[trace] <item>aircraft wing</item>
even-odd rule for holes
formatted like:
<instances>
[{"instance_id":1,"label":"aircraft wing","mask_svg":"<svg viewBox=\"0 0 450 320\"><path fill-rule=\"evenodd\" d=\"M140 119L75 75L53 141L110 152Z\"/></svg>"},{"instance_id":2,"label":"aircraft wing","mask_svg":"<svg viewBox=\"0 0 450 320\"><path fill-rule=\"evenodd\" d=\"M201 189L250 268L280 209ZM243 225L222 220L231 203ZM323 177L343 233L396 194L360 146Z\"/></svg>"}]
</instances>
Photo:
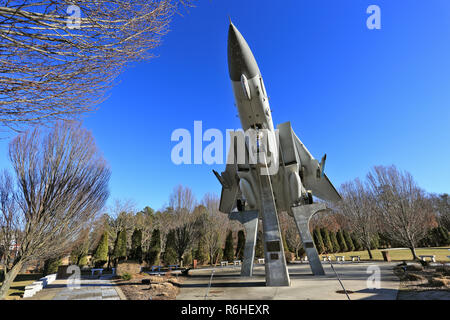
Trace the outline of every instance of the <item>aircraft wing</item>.
<instances>
[{"instance_id":1,"label":"aircraft wing","mask_svg":"<svg viewBox=\"0 0 450 320\"><path fill-rule=\"evenodd\" d=\"M236 198L239 191L239 185L236 179L237 174L235 165L227 164L225 171L220 175L217 172L213 171L219 181L222 185L221 197L220 200L219 211L228 214L233 210L236 205Z\"/></svg>"},{"instance_id":2,"label":"aircraft wing","mask_svg":"<svg viewBox=\"0 0 450 320\"><path fill-rule=\"evenodd\" d=\"M239 179L237 174L237 170L236 159L233 159L233 161L230 161L233 156L236 152L233 153L229 152L228 154L228 158L226 166L225 171L220 174L213 170L213 172L221 184L222 186L221 196L220 200L219 211L228 214L235 208L236 204L236 199L238 194L240 190L239 185Z\"/></svg>"},{"instance_id":3,"label":"aircraft wing","mask_svg":"<svg viewBox=\"0 0 450 320\"><path fill-rule=\"evenodd\" d=\"M304 186L307 190L311 190L313 195L323 200L328 201L336 202L342 199L341 197L333 185L325 174L321 175L320 173L321 169L318 160L315 159L300 140L294 133L295 143L298 155L300 159L301 164L303 168L303 175L302 182Z\"/></svg>"}]
</instances>

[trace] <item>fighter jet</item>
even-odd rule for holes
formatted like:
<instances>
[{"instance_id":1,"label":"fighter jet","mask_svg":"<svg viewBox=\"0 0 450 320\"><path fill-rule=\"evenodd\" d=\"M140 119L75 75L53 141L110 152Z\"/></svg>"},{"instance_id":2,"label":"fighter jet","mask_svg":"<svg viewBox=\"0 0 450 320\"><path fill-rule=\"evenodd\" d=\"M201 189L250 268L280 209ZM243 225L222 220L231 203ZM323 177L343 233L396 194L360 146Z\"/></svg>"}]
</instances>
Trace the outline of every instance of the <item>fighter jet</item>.
<instances>
[{"instance_id":1,"label":"fighter jet","mask_svg":"<svg viewBox=\"0 0 450 320\"><path fill-rule=\"evenodd\" d=\"M311 154L293 131L289 121L277 126L279 136L276 147L277 156L279 167L275 174L270 175L270 183L277 212L285 211L292 215L292 207L300 205L313 203L313 196L326 201L340 201L340 196L324 172L326 154L319 163ZM259 67L246 41L231 21L228 36L228 60L229 74L237 108L243 131L250 130L275 132L267 93ZM257 165L249 163L238 163L235 150L229 150L228 155L235 158L227 161L226 170L220 174L214 172L222 186L220 205L220 212L229 213L236 210L241 211L253 210L262 211L261 194ZM245 150L247 159L253 148L246 143Z\"/></svg>"}]
</instances>

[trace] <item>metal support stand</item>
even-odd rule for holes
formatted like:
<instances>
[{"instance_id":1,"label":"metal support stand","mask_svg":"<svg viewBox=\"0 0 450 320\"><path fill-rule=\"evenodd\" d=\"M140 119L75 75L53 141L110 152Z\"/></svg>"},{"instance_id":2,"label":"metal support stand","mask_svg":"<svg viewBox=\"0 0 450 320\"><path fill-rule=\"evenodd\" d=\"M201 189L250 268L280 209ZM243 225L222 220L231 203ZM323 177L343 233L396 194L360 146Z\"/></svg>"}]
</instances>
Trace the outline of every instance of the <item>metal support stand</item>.
<instances>
[{"instance_id":1,"label":"metal support stand","mask_svg":"<svg viewBox=\"0 0 450 320\"><path fill-rule=\"evenodd\" d=\"M254 211L232 212L229 216L231 220L236 220L243 224L246 232L246 237L244 251L244 256L242 265L241 270L241 276L246 277L251 277L253 274L253 267L257 234L258 226L258 211L252 210Z\"/></svg>"},{"instance_id":2,"label":"metal support stand","mask_svg":"<svg viewBox=\"0 0 450 320\"><path fill-rule=\"evenodd\" d=\"M325 272L320 261L318 253L313 241L309 228L309 221L313 215L320 211L327 210L325 203L318 203L316 204L304 205L293 207L292 208L293 215L305 250L307 255L310 266L313 274L316 275L325 275Z\"/></svg>"},{"instance_id":3,"label":"metal support stand","mask_svg":"<svg viewBox=\"0 0 450 320\"><path fill-rule=\"evenodd\" d=\"M265 259L266 282L266 286L290 286L290 279L285 258L283 245L276 207L270 177L269 175L260 175L261 204L263 228Z\"/></svg>"}]
</instances>

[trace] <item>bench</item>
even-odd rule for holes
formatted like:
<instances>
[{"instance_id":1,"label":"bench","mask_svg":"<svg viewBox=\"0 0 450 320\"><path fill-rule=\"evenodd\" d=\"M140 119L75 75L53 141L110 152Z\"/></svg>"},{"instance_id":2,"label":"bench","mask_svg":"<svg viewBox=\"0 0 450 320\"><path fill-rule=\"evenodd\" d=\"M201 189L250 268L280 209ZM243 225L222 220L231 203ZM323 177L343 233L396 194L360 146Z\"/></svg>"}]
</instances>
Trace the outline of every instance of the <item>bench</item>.
<instances>
[{"instance_id":1,"label":"bench","mask_svg":"<svg viewBox=\"0 0 450 320\"><path fill-rule=\"evenodd\" d=\"M344 262L345 260L345 256L335 256L336 260L336 261L340 261Z\"/></svg>"},{"instance_id":2,"label":"bench","mask_svg":"<svg viewBox=\"0 0 450 320\"><path fill-rule=\"evenodd\" d=\"M152 266L151 271L152 272L153 272L157 269L159 273L161 270L161 266Z\"/></svg>"},{"instance_id":3,"label":"bench","mask_svg":"<svg viewBox=\"0 0 450 320\"><path fill-rule=\"evenodd\" d=\"M221 261L221 267L226 266L228 266L228 261Z\"/></svg>"},{"instance_id":4,"label":"bench","mask_svg":"<svg viewBox=\"0 0 450 320\"><path fill-rule=\"evenodd\" d=\"M422 261L426 261L426 258L429 258L432 262L436 262L435 255L420 255L419 257Z\"/></svg>"},{"instance_id":5,"label":"bench","mask_svg":"<svg viewBox=\"0 0 450 320\"><path fill-rule=\"evenodd\" d=\"M361 261L360 258L360 256L350 256L352 262L356 260L357 261Z\"/></svg>"},{"instance_id":6,"label":"bench","mask_svg":"<svg viewBox=\"0 0 450 320\"><path fill-rule=\"evenodd\" d=\"M258 264L265 264L265 259L263 258L258 258L257 262L258 260Z\"/></svg>"},{"instance_id":7,"label":"bench","mask_svg":"<svg viewBox=\"0 0 450 320\"><path fill-rule=\"evenodd\" d=\"M102 276L103 268L92 268L91 271L91 276L93 277L96 271L100 272L99 273L99 277Z\"/></svg>"},{"instance_id":8,"label":"bench","mask_svg":"<svg viewBox=\"0 0 450 320\"><path fill-rule=\"evenodd\" d=\"M172 270L173 267L175 270L178 269L178 265L170 265L168 266L169 270Z\"/></svg>"},{"instance_id":9,"label":"bench","mask_svg":"<svg viewBox=\"0 0 450 320\"><path fill-rule=\"evenodd\" d=\"M331 261L331 256L322 256L322 261Z\"/></svg>"},{"instance_id":10,"label":"bench","mask_svg":"<svg viewBox=\"0 0 450 320\"><path fill-rule=\"evenodd\" d=\"M233 262L234 266L238 266L241 265L242 261L241 263L241 260L234 260Z\"/></svg>"}]
</instances>

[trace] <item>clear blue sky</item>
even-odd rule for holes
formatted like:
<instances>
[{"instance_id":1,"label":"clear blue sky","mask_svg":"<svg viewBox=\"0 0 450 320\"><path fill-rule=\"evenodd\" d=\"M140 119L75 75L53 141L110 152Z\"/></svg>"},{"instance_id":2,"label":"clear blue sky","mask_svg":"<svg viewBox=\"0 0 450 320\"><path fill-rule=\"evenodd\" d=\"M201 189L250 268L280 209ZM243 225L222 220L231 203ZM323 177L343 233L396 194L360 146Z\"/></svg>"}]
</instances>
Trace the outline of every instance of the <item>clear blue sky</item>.
<instances>
[{"instance_id":1,"label":"clear blue sky","mask_svg":"<svg viewBox=\"0 0 450 320\"><path fill-rule=\"evenodd\" d=\"M450 0L342 0L338 1L294 0L279 1L257 0L200 0L197 6L182 17L175 18L162 46L155 51L159 58L138 64L128 69L120 78L120 82L111 92L111 97L100 106L100 110L86 118L84 125L93 132L98 145L112 167L111 198L129 198L135 200L139 208L149 205L157 210L162 207L176 184L190 186L199 200L207 192L220 193L220 185L210 170L224 171L224 165L173 165L170 156L174 144L170 139L172 131L178 128L193 130L194 120L202 120L204 129L217 128L223 131L240 127L227 70L227 37L229 16L247 40L258 62L269 95L275 124L290 120L296 133L317 159L327 152L327 174L337 188L342 183L365 175L373 165L394 165L412 173L420 186L429 192L450 193ZM366 9L371 3L381 7L382 30L368 30L366 26ZM2 168L7 164L7 141L1 141L0 146Z\"/></svg>"}]
</instances>

